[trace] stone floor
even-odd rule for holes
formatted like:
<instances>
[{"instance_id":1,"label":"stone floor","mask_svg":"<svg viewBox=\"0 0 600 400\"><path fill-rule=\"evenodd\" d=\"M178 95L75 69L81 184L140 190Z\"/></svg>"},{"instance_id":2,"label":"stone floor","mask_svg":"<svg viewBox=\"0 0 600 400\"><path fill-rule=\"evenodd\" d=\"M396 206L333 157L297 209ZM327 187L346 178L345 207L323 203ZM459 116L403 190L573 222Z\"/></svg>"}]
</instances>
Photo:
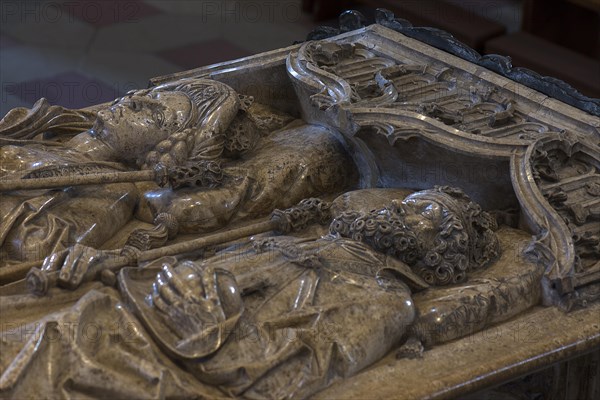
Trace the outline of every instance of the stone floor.
<instances>
[{"instance_id":1,"label":"stone floor","mask_svg":"<svg viewBox=\"0 0 600 400\"><path fill-rule=\"evenodd\" d=\"M148 78L237 58L289 45L304 38L317 25L309 15L301 13L301 0L274 1L270 0L242 1L221 0L207 1L179 0L92 0L58 1L2 0L0 6L0 80L1 86L0 117L13 107L23 106L30 107L39 97L46 97L51 103L73 108L78 108L110 100L134 88L147 87Z\"/></svg>"}]
</instances>

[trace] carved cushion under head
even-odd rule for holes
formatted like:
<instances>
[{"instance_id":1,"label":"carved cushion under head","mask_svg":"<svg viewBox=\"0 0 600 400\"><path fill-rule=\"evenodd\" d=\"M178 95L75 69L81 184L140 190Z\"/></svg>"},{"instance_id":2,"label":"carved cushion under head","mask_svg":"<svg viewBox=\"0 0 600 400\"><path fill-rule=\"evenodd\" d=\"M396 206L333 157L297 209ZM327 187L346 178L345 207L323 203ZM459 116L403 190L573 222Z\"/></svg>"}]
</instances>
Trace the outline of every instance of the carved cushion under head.
<instances>
[{"instance_id":1,"label":"carved cushion under head","mask_svg":"<svg viewBox=\"0 0 600 400\"><path fill-rule=\"evenodd\" d=\"M497 258L500 252L499 243L494 231L498 227L492 217L469 198L462 190L448 187L436 187L432 189L413 193L401 201L391 200L391 206L369 211L346 211L338 215L331 224L330 231L341 236L364 242L381 252L394 256L408 265L430 285L444 285L466 281L468 271L483 267Z\"/></svg>"},{"instance_id":2,"label":"carved cushion under head","mask_svg":"<svg viewBox=\"0 0 600 400\"><path fill-rule=\"evenodd\" d=\"M361 212L366 213L375 209L380 209L390 205L393 200L401 200L415 192L415 190L400 188L370 188L368 189L363 189L350 191L343 194L334 199L331 204L331 215L336 216L347 211Z\"/></svg>"}]
</instances>

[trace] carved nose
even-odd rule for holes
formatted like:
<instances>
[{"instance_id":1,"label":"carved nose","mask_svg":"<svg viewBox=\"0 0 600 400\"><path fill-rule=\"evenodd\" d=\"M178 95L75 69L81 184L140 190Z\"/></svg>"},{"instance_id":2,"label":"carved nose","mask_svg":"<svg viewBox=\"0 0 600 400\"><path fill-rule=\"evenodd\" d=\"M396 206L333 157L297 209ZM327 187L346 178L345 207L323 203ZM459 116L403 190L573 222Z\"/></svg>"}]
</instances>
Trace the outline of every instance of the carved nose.
<instances>
[{"instance_id":1,"label":"carved nose","mask_svg":"<svg viewBox=\"0 0 600 400\"><path fill-rule=\"evenodd\" d=\"M109 111L107 110L101 110L97 113L97 117L103 120L106 120L110 115Z\"/></svg>"},{"instance_id":2,"label":"carved nose","mask_svg":"<svg viewBox=\"0 0 600 400\"><path fill-rule=\"evenodd\" d=\"M395 206L398 213L403 216L408 214L408 211L409 209L407 205L401 202L398 202L394 200L392 203L393 206Z\"/></svg>"},{"instance_id":3,"label":"carved nose","mask_svg":"<svg viewBox=\"0 0 600 400\"><path fill-rule=\"evenodd\" d=\"M404 216L404 220L407 225L412 226L419 224L420 220L420 219L417 215L411 214L409 214Z\"/></svg>"}]
</instances>

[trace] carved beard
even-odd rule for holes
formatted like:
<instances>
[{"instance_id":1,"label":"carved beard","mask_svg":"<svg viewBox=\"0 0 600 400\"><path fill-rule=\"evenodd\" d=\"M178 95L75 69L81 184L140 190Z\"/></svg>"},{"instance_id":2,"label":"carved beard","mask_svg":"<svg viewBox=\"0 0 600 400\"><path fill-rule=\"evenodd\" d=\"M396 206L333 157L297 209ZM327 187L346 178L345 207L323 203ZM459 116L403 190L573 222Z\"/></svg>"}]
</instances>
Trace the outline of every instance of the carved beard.
<instances>
[{"instance_id":1,"label":"carved beard","mask_svg":"<svg viewBox=\"0 0 600 400\"><path fill-rule=\"evenodd\" d=\"M462 282L466 280L468 267L468 236L463 228L458 229L457 216L453 213L448 213L433 242L425 242L419 239L418 235L407 226L402 215L396 211L398 207L391 207L366 213L352 212L344 212L334 219L330 227L330 233L362 242L379 252L393 256L410 266L413 271L431 285L439 286Z\"/></svg>"},{"instance_id":2,"label":"carved beard","mask_svg":"<svg viewBox=\"0 0 600 400\"><path fill-rule=\"evenodd\" d=\"M377 251L385 254L392 255L410 266L414 266L423 253L422 246L419 242L415 233L408 228L399 214L393 210L388 208L380 210L375 210L365 214L356 212L345 212L335 218L330 226L330 232L348 238L365 243Z\"/></svg>"}]
</instances>

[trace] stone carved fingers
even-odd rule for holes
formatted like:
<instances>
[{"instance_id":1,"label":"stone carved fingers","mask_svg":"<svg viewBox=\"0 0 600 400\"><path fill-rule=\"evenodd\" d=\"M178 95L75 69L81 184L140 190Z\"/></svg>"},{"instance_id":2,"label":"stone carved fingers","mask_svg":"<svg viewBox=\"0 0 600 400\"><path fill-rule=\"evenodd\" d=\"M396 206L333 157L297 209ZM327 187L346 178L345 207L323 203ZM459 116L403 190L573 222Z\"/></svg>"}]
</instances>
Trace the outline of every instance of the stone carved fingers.
<instances>
[{"instance_id":1,"label":"stone carved fingers","mask_svg":"<svg viewBox=\"0 0 600 400\"><path fill-rule=\"evenodd\" d=\"M59 285L73 289L79 286L84 280L86 276L95 274L98 266L104 261L111 257L118 256L118 251L109 251L97 250L93 248L79 244L77 244L67 249L53 254L44 259L41 270L47 272L59 271L58 280Z\"/></svg>"},{"instance_id":2,"label":"stone carved fingers","mask_svg":"<svg viewBox=\"0 0 600 400\"><path fill-rule=\"evenodd\" d=\"M152 292L149 297L152 304L157 310L169 328L180 338L177 347L183 349L212 337L215 331L222 331L224 326L228 326L239 317L241 311L236 309L242 303L241 296L233 276L221 269L216 269L211 266L202 267L195 263L189 261L180 263L175 266L169 263L163 263L152 286ZM222 341L215 343L214 351L219 347ZM224 340L225 336L219 335Z\"/></svg>"}]
</instances>

